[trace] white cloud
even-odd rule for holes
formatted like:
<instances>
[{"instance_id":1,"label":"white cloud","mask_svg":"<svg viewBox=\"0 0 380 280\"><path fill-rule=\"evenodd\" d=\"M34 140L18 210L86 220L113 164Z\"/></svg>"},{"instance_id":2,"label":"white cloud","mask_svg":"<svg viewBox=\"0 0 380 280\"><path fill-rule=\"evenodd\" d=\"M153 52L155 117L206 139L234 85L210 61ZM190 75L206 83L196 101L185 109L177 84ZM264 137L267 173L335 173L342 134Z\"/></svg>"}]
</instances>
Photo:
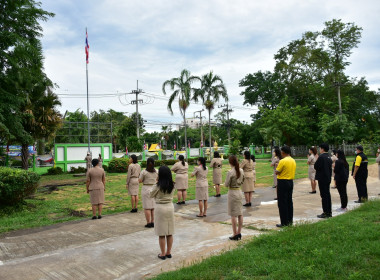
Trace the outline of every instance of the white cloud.
<instances>
[{"instance_id":1,"label":"white cloud","mask_svg":"<svg viewBox=\"0 0 380 280\"><path fill-rule=\"evenodd\" d=\"M363 28L363 37L358 49L354 50L348 72L353 77L367 77L371 90L380 87L378 62L379 58L379 38L378 33L380 4L376 1L319 1L315 0L309 1L298 0L288 1L248 1L244 0L232 1L203 1L199 0L185 1L124 1L120 0L96 1L61 1L45 1L42 6L49 11L56 13L56 17L43 24L44 28L45 68L49 77L60 86L59 93L82 94L86 92L84 44L84 29L87 25L89 31L90 53L89 76L90 94L128 92L136 88L137 78L145 92L161 95L162 82L178 75L183 68L189 69L194 74L200 75L212 70L224 79L233 105L242 106L243 98L239 94L242 89L238 87L238 83L246 74L261 70L272 70L274 65L273 55L292 40L300 38L303 32L321 30L324 22L333 18L341 18L345 22L354 22ZM181 117L177 109L173 117L168 115L166 100L155 99L153 104L142 106L140 111L145 119L179 122ZM133 112L134 106L123 106L116 97L90 99L91 110L111 108L115 110ZM62 98L62 110L86 109L85 99ZM235 110L232 117L248 121L253 111ZM188 115L202 107L199 105L190 105Z\"/></svg>"}]
</instances>

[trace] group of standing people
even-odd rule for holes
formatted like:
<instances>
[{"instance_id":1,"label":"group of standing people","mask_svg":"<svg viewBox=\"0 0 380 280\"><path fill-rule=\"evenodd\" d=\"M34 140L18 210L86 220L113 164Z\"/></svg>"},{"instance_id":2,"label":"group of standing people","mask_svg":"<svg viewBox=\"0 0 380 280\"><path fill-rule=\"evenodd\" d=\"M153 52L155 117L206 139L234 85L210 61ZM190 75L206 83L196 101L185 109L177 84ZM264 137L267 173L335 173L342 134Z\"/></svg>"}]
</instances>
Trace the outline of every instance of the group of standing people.
<instances>
[{"instance_id":1,"label":"group of standing people","mask_svg":"<svg viewBox=\"0 0 380 280\"><path fill-rule=\"evenodd\" d=\"M334 150L332 155L329 154L329 145L323 142L319 147L320 151L318 156L317 150L314 146L310 148L307 162L309 166L308 171L308 176L310 180L312 189L310 194L316 194L317 180L321 199L323 212L316 217L321 218L327 218L332 217L332 208L330 188L331 182L333 177L335 187L339 192L341 203L341 207L336 211L347 211L348 196L347 195L347 185L349 177L349 165L343 150ZM291 151L289 147L283 146L280 151L277 147L274 151L271 165L274 169L274 186L277 187L278 205L281 223L276 225L279 227L287 226L293 224L293 204L292 200L293 182L295 176L296 164L290 155ZM368 168L368 158L363 152L363 146L357 145L355 153L356 154L351 173L356 185L358 195L358 199L354 203L361 203L368 200L367 186ZM380 180L380 147L378 151L379 175Z\"/></svg>"}]
</instances>

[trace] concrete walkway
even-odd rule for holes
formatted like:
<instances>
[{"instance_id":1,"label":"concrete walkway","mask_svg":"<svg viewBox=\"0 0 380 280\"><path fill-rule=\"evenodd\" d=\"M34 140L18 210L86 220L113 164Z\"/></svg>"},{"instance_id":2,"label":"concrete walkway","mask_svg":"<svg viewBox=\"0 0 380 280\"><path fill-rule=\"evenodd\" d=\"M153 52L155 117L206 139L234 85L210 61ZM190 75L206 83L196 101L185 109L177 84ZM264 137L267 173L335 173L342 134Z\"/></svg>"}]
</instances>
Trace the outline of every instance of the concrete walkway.
<instances>
[{"instance_id":1,"label":"concrete walkway","mask_svg":"<svg viewBox=\"0 0 380 280\"><path fill-rule=\"evenodd\" d=\"M198 206L196 201L189 201L186 206L175 206L176 232L174 236L174 243L172 252L173 258L162 261L156 257L159 252L158 239L154 234L153 229L144 228L145 220L142 211L136 214L128 213L106 216L100 220L87 220L67 223L36 229L17 231L6 235L0 238L0 279L14 280L48 279L140 279L185 266L227 249L233 248L239 243L227 240L231 233L227 211L227 198L225 194L220 198L209 198L209 209L206 218L196 218ZM279 222L277 203L273 199L275 195L275 190L271 188L259 188L254 195L254 206L244 210L244 225L259 229L276 229L275 224ZM319 194L309 194L310 184L307 179L296 181L294 192L294 218L296 222L305 221L317 221L316 215L321 213L321 202ZM369 196L373 198L378 196L380 192L380 183L376 178L370 177L368 181ZM348 187L349 204L348 209L359 206L352 202L357 198L354 182L350 179ZM264 233L259 230L251 230L246 228L242 230L243 240L249 240L251 236L255 236ZM339 196L336 189L332 189L333 211L340 206ZM333 216L340 214L334 211Z\"/></svg>"}]
</instances>

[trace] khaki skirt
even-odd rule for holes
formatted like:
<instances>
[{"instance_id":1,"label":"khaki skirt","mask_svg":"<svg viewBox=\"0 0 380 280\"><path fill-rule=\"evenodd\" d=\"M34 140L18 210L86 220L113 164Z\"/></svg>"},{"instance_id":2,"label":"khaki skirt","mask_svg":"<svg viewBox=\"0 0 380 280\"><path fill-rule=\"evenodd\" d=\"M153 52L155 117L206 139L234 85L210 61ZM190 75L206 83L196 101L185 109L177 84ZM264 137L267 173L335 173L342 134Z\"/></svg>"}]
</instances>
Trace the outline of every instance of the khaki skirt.
<instances>
[{"instance_id":1,"label":"khaki skirt","mask_svg":"<svg viewBox=\"0 0 380 280\"><path fill-rule=\"evenodd\" d=\"M196 187L196 200L208 200L209 195L208 194L208 187Z\"/></svg>"},{"instance_id":2,"label":"khaki skirt","mask_svg":"<svg viewBox=\"0 0 380 280\"><path fill-rule=\"evenodd\" d=\"M254 182L254 178L252 177L245 177L244 180L242 187L243 192L252 192L254 191L254 187L255 183Z\"/></svg>"},{"instance_id":3,"label":"khaki skirt","mask_svg":"<svg viewBox=\"0 0 380 280\"><path fill-rule=\"evenodd\" d=\"M314 166L315 165L309 165L308 172L308 178L311 180L315 180L316 169L315 171Z\"/></svg>"},{"instance_id":4,"label":"khaki skirt","mask_svg":"<svg viewBox=\"0 0 380 280\"><path fill-rule=\"evenodd\" d=\"M274 171L273 178L273 186L277 186L277 175Z\"/></svg>"},{"instance_id":5,"label":"khaki skirt","mask_svg":"<svg viewBox=\"0 0 380 280\"><path fill-rule=\"evenodd\" d=\"M218 185L222 184L222 169L220 168L214 168L213 171L213 184Z\"/></svg>"},{"instance_id":6,"label":"khaki skirt","mask_svg":"<svg viewBox=\"0 0 380 280\"><path fill-rule=\"evenodd\" d=\"M242 215L242 197L243 199L242 193L240 189L229 189L227 197L228 199L228 215L229 215L233 217L238 217L236 216Z\"/></svg>"},{"instance_id":7,"label":"khaki skirt","mask_svg":"<svg viewBox=\"0 0 380 280\"><path fill-rule=\"evenodd\" d=\"M133 195L137 196L139 191L139 185L138 178L131 178L130 180L130 184L128 186L128 193L129 195Z\"/></svg>"},{"instance_id":8,"label":"khaki skirt","mask_svg":"<svg viewBox=\"0 0 380 280\"><path fill-rule=\"evenodd\" d=\"M186 173L182 174L176 174L175 183L175 188L178 190L188 189L188 174Z\"/></svg>"},{"instance_id":9,"label":"khaki skirt","mask_svg":"<svg viewBox=\"0 0 380 280\"><path fill-rule=\"evenodd\" d=\"M155 224L154 228L155 230L155 234L158 236L165 236L174 234L174 207L173 203L169 203L165 204L156 204L155 209Z\"/></svg>"},{"instance_id":10,"label":"khaki skirt","mask_svg":"<svg viewBox=\"0 0 380 280\"><path fill-rule=\"evenodd\" d=\"M91 190L89 191L90 197L90 201L92 205L104 204L104 189L102 188L103 189L99 189Z\"/></svg>"},{"instance_id":11,"label":"khaki skirt","mask_svg":"<svg viewBox=\"0 0 380 280\"><path fill-rule=\"evenodd\" d=\"M142 200L142 204L143 208L147 210L154 209L155 207L155 199L150 197L150 193L154 186L152 185L143 185L142 188L141 192Z\"/></svg>"}]
</instances>

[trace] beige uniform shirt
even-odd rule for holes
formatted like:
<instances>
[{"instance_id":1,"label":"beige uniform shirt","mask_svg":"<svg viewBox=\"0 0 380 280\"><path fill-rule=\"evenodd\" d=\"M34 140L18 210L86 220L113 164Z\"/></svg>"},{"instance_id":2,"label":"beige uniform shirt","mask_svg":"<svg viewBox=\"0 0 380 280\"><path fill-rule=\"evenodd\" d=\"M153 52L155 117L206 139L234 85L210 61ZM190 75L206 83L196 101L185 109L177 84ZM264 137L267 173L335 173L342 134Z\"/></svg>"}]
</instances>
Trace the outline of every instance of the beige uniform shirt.
<instances>
[{"instance_id":1,"label":"beige uniform shirt","mask_svg":"<svg viewBox=\"0 0 380 280\"><path fill-rule=\"evenodd\" d=\"M249 178L250 177L254 177L253 171L255 167L255 163L251 160L244 159L241 164L240 167L244 171L245 177Z\"/></svg>"},{"instance_id":2,"label":"beige uniform shirt","mask_svg":"<svg viewBox=\"0 0 380 280\"><path fill-rule=\"evenodd\" d=\"M157 182L158 174L156 169L155 168L155 172L148 172L145 168L140 174L139 179L142 181L143 185L155 185Z\"/></svg>"},{"instance_id":3,"label":"beige uniform shirt","mask_svg":"<svg viewBox=\"0 0 380 280\"><path fill-rule=\"evenodd\" d=\"M139 178L141 170L141 168L139 164L137 162L136 164L132 163L133 164L130 164L128 168L127 181L127 185L131 184L130 183L131 178Z\"/></svg>"},{"instance_id":4,"label":"beige uniform shirt","mask_svg":"<svg viewBox=\"0 0 380 280\"><path fill-rule=\"evenodd\" d=\"M87 173L86 178L87 176L87 182L89 182L89 190L104 189L105 187L103 183L103 180L105 180L105 173L103 169L97 166L95 168L91 168Z\"/></svg>"},{"instance_id":5,"label":"beige uniform shirt","mask_svg":"<svg viewBox=\"0 0 380 280\"><path fill-rule=\"evenodd\" d=\"M208 181L207 179L208 170L207 166L205 171L203 167L204 166L196 166L192 174L196 176L196 187L208 187Z\"/></svg>"},{"instance_id":6,"label":"beige uniform shirt","mask_svg":"<svg viewBox=\"0 0 380 280\"><path fill-rule=\"evenodd\" d=\"M178 162L177 162L172 166L171 171L177 174L187 174L188 172L188 164L189 163L185 162L185 166L184 167L181 161L180 161Z\"/></svg>"},{"instance_id":7,"label":"beige uniform shirt","mask_svg":"<svg viewBox=\"0 0 380 280\"><path fill-rule=\"evenodd\" d=\"M158 186L155 186L150 193L150 197L153 198L155 198L155 203L158 204L163 204L172 203L173 197L174 187L171 193L166 193L162 192Z\"/></svg>"},{"instance_id":8,"label":"beige uniform shirt","mask_svg":"<svg viewBox=\"0 0 380 280\"><path fill-rule=\"evenodd\" d=\"M239 178L237 178L236 170L234 168L229 171L228 171L225 183L226 188L227 187L232 187L234 188L239 187L243 184L244 180L245 172L240 167L240 173L241 173Z\"/></svg>"}]
</instances>

